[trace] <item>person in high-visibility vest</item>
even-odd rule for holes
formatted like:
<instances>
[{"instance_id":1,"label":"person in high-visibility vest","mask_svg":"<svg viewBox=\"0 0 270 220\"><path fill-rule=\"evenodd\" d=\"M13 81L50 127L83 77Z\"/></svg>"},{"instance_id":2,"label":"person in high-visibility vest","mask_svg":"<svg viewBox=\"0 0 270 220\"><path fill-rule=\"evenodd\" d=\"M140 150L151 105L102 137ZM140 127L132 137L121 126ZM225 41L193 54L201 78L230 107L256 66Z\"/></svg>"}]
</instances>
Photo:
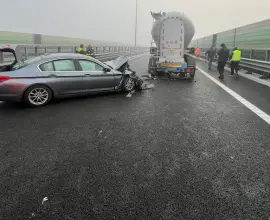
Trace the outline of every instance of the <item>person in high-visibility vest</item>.
<instances>
[{"instance_id":1,"label":"person in high-visibility vest","mask_svg":"<svg viewBox=\"0 0 270 220\"><path fill-rule=\"evenodd\" d=\"M78 53L82 54L86 54L86 52L84 48L84 46L85 45L81 44L78 50Z\"/></svg>"},{"instance_id":2,"label":"person in high-visibility vest","mask_svg":"<svg viewBox=\"0 0 270 220\"><path fill-rule=\"evenodd\" d=\"M234 75L234 73L238 74L239 66L239 64L241 60L241 51L237 49L239 48L235 47L232 52L230 61L231 67L231 75Z\"/></svg>"}]
</instances>

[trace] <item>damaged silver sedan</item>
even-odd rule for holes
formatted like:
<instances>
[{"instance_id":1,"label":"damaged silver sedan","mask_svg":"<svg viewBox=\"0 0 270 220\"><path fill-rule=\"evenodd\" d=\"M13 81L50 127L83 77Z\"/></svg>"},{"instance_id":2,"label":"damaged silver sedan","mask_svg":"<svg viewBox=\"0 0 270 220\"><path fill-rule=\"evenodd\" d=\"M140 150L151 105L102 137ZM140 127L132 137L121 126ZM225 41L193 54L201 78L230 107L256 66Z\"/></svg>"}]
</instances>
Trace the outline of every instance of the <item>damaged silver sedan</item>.
<instances>
[{"instance_id":1,"label":"damaged silver sedan","mask_svg":"<svg viewBox=\"0 0 270 220\"><path fill-rule=\"evenodd\" d=\"M22 62L18 61L14 50L9 48L1 48L0 53L9 53L14 56L14 60L8 64L0 65L0 101L24 102L29 105L36 107L45 105L53 99L57 99L67 97L78 96L95 93L120 91L129 92L137 89L141 91L142 80L137 76L135 72L130 69L128 64L129 56L121 56L115 60L110 62L104 63L91 57L79 54L67 53L58 53L39 56Z\"/></svg>"}]
</instances>

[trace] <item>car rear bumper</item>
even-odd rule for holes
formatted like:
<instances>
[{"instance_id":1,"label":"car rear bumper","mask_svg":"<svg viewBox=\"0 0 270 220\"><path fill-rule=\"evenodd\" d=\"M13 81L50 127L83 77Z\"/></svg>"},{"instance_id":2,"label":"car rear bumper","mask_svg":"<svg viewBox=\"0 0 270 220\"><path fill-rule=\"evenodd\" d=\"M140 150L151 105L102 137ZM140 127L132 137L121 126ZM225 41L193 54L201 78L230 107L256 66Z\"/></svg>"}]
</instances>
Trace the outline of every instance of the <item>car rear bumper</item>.
<instances>
[{"instance_id":1,"label":"car rear bumper","mask_svg":"<svg viewBox=\"0 0 270 220\"><path fill-rule=\"evenodd\" d=\"M0 94L0 101L5 101L16 102L20 102L22 101L22 97L20 95L14 94Z\"/></svg>"}]
</instances>

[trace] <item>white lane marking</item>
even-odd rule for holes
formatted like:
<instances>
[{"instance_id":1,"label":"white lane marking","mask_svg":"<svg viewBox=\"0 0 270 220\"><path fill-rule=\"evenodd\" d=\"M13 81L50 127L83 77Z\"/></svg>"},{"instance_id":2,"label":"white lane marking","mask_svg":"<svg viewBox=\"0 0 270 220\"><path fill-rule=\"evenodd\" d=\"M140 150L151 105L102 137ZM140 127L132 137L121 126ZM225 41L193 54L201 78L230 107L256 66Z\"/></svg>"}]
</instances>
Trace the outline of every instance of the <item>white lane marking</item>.
<instances>
[{"instance_id":1,"label":"white lane marking","mask_svg":"<svg viewBox=\"0 0 270 220\"><path fill-rule=\"evenodd\" d=\"M143 56L148 55L148 53L144 53L142 54L136 55L129 58L129 60L133 60L139 58Z\"/></svg>"},{"instance_id":2,"label":"white lane marking","mask_svg":"<svg viewBox=\"0 0 270 220\"><path fill-rule=\"evenodd\" d=\"M211 76L206 72L200 68L197 67L200 72L202 73L211 80L219 86L224 90L227 92L237 100L240 102L254 113L260 117L262 119L269 124L270 124L270 116L264 112L248 101L226 86L217 80L213 77Z\"/></svg>"}]
</instances>

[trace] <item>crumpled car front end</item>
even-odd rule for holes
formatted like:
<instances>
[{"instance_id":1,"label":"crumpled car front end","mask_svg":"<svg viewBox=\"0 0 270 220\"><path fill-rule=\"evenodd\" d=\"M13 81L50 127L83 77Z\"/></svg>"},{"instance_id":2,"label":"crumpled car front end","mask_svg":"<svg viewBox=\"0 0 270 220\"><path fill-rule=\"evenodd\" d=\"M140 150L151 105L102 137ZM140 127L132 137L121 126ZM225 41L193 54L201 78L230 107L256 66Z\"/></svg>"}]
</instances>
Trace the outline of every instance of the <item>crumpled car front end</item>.
<instances>
[{"instance_id":1,"label":"crumpled car front end","mask_svg":"<svg viewBox=\"0 0 270 220\"><path fill-rule=\"evenodd\" d=\"M136 73L136 72L131 69L128 62L130 57L126 55L122 55L117 58L117 59L105 62L105 64L109 65L111 67L115 70L122 73L123 75L123 79L122 77L121 83L123 82L126 76L128 76L133 79L134 79L136 85L136 89L140 90L142 89L142 85L144 82Z\"/></svg>"}]
</instances>

